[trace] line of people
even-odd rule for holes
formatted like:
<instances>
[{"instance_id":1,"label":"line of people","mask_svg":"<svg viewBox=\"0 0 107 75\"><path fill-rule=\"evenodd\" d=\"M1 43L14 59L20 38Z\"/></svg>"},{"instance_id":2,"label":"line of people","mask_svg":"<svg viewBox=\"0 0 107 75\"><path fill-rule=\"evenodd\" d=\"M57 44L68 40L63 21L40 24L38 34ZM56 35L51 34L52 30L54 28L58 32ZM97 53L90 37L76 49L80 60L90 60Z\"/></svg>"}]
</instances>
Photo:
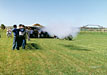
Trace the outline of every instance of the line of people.
<instances>
[{"instance_id":1,"label":"line of people","mask_svg":"<svg viewBox=\"0 0 107 75\"><path fill-rule=\"evenodd\" d=\"M20 24L18 29L17 26L18 25L13 25L13 27L12 31L14 35L13 44L12 50L16 50L15 49L19 50L22 45L23 50L24 48L25 50L26 42L26 33L25 26L21 24Z\"/></svg>"}]
</instances>

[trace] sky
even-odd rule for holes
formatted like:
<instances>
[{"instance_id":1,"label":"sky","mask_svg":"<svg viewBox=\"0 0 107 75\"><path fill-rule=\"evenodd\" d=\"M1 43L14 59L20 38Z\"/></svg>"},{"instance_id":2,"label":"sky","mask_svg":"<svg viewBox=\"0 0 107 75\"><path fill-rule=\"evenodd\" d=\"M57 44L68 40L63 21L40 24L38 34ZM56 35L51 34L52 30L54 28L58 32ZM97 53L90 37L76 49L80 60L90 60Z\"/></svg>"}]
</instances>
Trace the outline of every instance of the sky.
<instances>
[{"instance_id":1,"label":"sky","mask_svg":"<svg viewBox=\"0 0 107 75\"><path fill-rule=\"evenodd\" d=\"M38 23L45 26L46 25L58 23L62 24L65 23L73 25L82 26L89 24L100 25L106 27L107 27L107 0L0 0L0 24L5 24L7 26L12 26L14 24L20 24L31 25L37 23Z\"/></svg>"}]
</instances>

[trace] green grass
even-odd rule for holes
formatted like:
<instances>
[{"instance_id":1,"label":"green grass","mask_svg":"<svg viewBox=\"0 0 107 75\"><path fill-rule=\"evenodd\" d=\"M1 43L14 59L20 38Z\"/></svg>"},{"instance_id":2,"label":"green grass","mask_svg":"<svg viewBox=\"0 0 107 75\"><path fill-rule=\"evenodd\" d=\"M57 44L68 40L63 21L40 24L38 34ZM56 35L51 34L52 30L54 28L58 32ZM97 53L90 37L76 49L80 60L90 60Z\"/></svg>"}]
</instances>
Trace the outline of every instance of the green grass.
<instances>
[{"instance_id":1,"label":"green grass","mask_svg":"<svg viewBox=\"0 0 107 75\"><path fill-rule=\"evenodd\" d=\"M54 39L31 39L31 41L26 43L28 44L27 45L26 50L20 49L22 50L17 51L16 49L15 51L11 50L12 48L12 38L7 38L5 33L0 31L2 38L0 38L0 75L106 75L107 73L107 33L95 32L81 32L73 41Z\"/></svg>"}]
</instances>

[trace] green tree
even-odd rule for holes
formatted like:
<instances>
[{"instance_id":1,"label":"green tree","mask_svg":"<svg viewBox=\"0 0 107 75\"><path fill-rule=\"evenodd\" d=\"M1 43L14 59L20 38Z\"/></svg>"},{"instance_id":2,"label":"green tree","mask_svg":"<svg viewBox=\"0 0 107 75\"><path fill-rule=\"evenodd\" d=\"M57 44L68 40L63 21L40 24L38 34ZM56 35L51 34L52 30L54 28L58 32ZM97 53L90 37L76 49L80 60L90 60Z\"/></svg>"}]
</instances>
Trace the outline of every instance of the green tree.
<instances>
[{"instance_id":1,"label":"green tree","mask_svg":"<svg viewBox=\"0 0 107 75\"><path fill-rule=\"evenodd\" d=\"M5 25L3 24L1 24L1 29L5 29Z\"/></svg>"}]
</instances>

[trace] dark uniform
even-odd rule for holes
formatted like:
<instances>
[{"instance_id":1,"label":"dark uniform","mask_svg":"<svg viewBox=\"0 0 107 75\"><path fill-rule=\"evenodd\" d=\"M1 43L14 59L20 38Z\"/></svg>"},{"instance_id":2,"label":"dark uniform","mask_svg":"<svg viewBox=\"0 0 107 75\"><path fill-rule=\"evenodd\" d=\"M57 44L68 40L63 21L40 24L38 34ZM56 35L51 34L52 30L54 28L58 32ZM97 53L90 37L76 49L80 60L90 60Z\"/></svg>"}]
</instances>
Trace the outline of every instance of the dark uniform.
<instances>
[{"instance_id":1,"label":"dark uniform","mask_svg":"<svg viewBox=\"0 0 107 75\"><path fill-rule=\"evenodd\" d=\"M14 33L13 46L12 48L14 51L15 47L18 51L19 49L19 40L18 42L19 36L19 30L15 28L11 31Z\"/></svg>"},{"instance_id":2,"label":"dark uniform","mask_svg":"<svg viewBox=\"0 0 107 75\"><path fill-rule=\"evenodd\" d=\"M19 34L20 44L20 48L22 46L23 49L25 49L26 41L26 32L24 28L20 28L19 30Z\"/></svg>"}]
</instances>

